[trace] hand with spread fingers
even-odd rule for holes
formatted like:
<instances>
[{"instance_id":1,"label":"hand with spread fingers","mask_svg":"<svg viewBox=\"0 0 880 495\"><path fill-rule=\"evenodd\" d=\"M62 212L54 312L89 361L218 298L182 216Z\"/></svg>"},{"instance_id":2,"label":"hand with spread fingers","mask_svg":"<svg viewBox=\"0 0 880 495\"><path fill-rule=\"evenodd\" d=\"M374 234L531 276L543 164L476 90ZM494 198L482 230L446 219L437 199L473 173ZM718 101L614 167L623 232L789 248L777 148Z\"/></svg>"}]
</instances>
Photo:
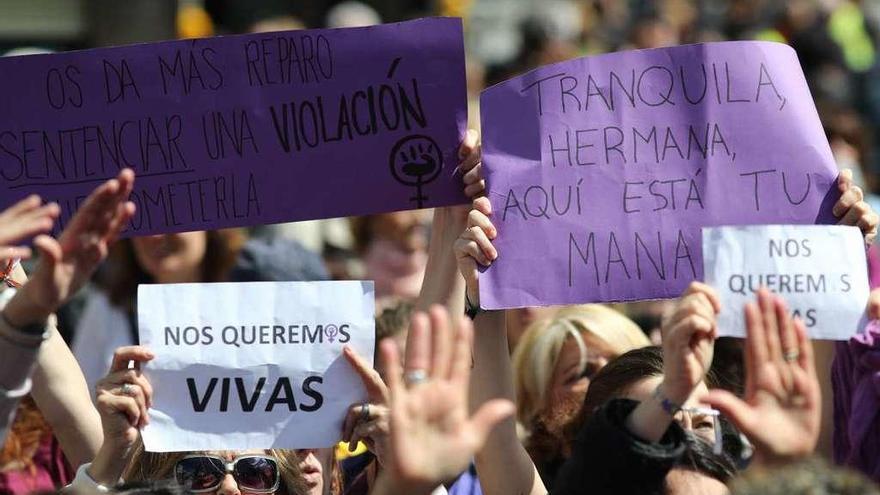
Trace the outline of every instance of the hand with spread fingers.
<instances>
[{"instance_id":1,"label":"hand with spread fingers","mask_svg":"<svg viewBox=\"0 0 880 495\"><path fill-rule=\"evenodd\" d=\"M471 304L478 305L479 301L478 265L489 266L498 257L498 253L491 241L497 237L497 230L490 219L492 212L490 201L485 197L481 197L474 200L472 209L469 214L467 227L456 242L454 248L459 270L466 282L466 295Z\"/></svg>"},{"instance_id":2,"label":"hand with spread fingers","mask_svg":"<svg viewBox=\"0 0 880 495\"><path fill-rule=\"evenodd\" d=\"M107 255L109 243L115 239L134 213L135 205L127 199L134 185L134 173L126 168L115 178L107 181L93 191L79 208L57 240L47 235L40 235L33 241L40 254L39 263L29 280L4 309L4 315L12 325L19 327L42 322L81 287L87 281L98 265Z\"/></svg>"},{"instance_id":3,"label":"hand with spread fingers","mask_svg":"<svg viewBox=\"0 0 880 495\"><path fill-rule=\"evenodd\" d=\"M359 376L367 391L368 397L367 402L356 404L349 409L343 424L342 441L349 443L349 451L353 452L358 442L363 441L382 465L388 450L389 424L389 394L388 389L378 372L374 369L351 347L345 346L343 355Z\"/></svg>"},{"instance_id":4,"label":"hand with spread fingers","mask_svg":"<svg viewBox=\"0 0 880 495\"><path fill-rule=\"evenodd\" d=\"M814 362L812 346L803 323L799 318L793 320L783 300L762 288L758 293L758 304L750 303L745 308L747 334L746 338L744 360L746 375L744 400L724 390L711 390L702 400L719 410L743 432L755 446L757 459L766 463L784 462L811 454L815 448L818 440L821 410L820 390Z\"/></svg>"},{"instance_id":5,"label":"hand with spread fingers","mask_svg":"<svg viewBox=\"0 0 880 495\"><path fill-rule=\"evenodd\" d=\"M450 318L445 309L435 305L430 311L430 316L418 312L413 318L407 347L406 380L404 380L397 347L389 338L381 343L381 354L386 367L391 400L391 436L386 468L377 484L375 494L405 493L415 495L430 493L439 484L453 479L466 469L473 456L484 443L489 433L497 423L513 414L514 406L510 401L498 399L487 402L471 417L468 411L468 389L471 367L472 326L469 321L461 320L457 328L452 328Z\"/></svg>"},{"instance_id":6,"label":"hand with spread fingers","mask_svg":"<svg viewBox=\"0 0 880 495\"><path fill-rule=\"evenodd\" d=\"M31 195L19 201L0 213L0 262L17 258L26 259L31 256L31 248L23 246L12 246L35 235L49 232L60 213L60 207L55 203L50 203L43 205L40 197L36 195Z\"/></svg>"},{"instance_id":7,"label":"hand with spread fingers","mask_svg":"<svg viewBox=\"0 0 880 495\"><path fill-rule=\"evenodd\" d=\"M101 417L104 441L89 470L93 479L107 486L111 486L115 484L124 468L140 435L140 430L149 423L148 409L152 406L153 388L142 372L141 366L154 358L154 354L147 348L140 346L125 346L115 351L109 373L96 385L96 405Z\"/></svg>"},{"instance_id":8,"label":"hand with spread fingers","mask_svg":"<svg viewBox=\"0 0 880 495\"><path fill-rule=\"evenodd\" d=\"M832 211L833 215L839 219L839 225L858 226L862 232L867 246L872 244L877 234L880 217L864 199L864 193L860 187L855 185L853 181L852 170L844 169L839 174L837 183L841 196L835 204Z\"/></svg>"}]
</instances>

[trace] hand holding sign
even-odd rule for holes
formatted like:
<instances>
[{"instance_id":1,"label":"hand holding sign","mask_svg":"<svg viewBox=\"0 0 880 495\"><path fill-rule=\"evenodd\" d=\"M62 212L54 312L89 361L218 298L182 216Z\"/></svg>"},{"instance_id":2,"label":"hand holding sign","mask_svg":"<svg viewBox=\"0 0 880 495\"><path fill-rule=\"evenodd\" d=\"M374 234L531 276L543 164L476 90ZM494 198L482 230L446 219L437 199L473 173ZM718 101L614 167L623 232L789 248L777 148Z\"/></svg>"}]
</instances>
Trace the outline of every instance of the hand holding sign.
<instances>
[{"instance_id":1,"label":"hand holding sign","mask_svg":"<svg viewBox=\"0 0 880 495\"><path fill-rule=\"evenodd\" d=\"M451 328L449 316L445 309L435 305L430 312L430 318L422 312L413 315L407 352L408 370L412 360L431 369L420 369L429 376L427 380L405 386L402 379L403 373L396 344L390 338L381 343L381 354L388 372L388 383L391 395L391 449L386 470L379 482L375 493L428 493L440 483L454 478L464 470L477 450L481 447L494 425L514 413L514 406L510 401L499 399L484 404L473 416L469 416L467 400L471 366L472 327L469 321L461 321L457 328ZM445 340L444 346L435 344Z\"/></svg>"},{"instance_id":2,"label":"hand holding sign","mask_svg":"<svg viewBox=\"0 0 880 495\"><path fill-rule=\"evenodd\" d=\"M818 439L821 413L820 389L814 364L812 347L803 322L799 319L792 320L783 300L762 288L758 294L759 306L751 302L745 308L747 334L744 358L746 373L745 396L743 400L726 391L718 389L711 391L702 399L730 419L755 445L757 454L763 461L778 462L808 455L814 450Z\"/></svg>"},{"instance_id":3,"label":"hand holding sign","mask_svg":"<svg viewBox=\"0 0 880 495\"><path fill-rule=\"evenodd\" d=\"M497 231L489 218L492 213L491 204L486 197L474 199L473 208L469 214L467 227L455 244L454 248L460 271L466 283L466 292L468 300L473 304L479 305L479 271L478 266L489 266L498 257L498 253L491 241L497 237Z\"/></svg>"},{"instance_id":4,"label":"hand holding sign","mask_svg":"<svg viewBox=\"0 0 880 495\"><path fill-rule=\"evenodd\" d=\"M8 246L22 241L34 235L49 232L60 212L59 206L55 203L51 203L41 206L41 198L36 195L31 195L6 209L0 212L0 261L18 258L29 258L31 254L31 249L27 247L20 247Z\"/></svg>"},{"instance_id":5,"label":"hand holding sign","mask_svg":"<svg viewBox=\"0 0 880 495\"><path fill-rule=\"evenodd\" d=\"M343 424L342 442L348 442L350 452L354 452L359 441L363 440L381 464L388 450L389 425L388 421L389 411L388 407L389 397L388 389L378 372L351 347L346 346L342 351L346 359L359 376L368 394L368 402L360 403L351 406Z\"/></svg>"},{"instance_id":6,"label":"hand holding sign","mask_svg":"<svg viewBox=\"0 0 880 495\"><path fill-rule=\"evenodd\" d=\"M115 239L134 213L136 207L128 199L134 185L134 173L126 168L114 179L106 181L89 195L57 240L45 235L38 236L34 242L41 255L39 264L27 284L18 292L5 309L4 314L14 326L22 326L43 321L81 287L89 278L97 266L107 255L109 243Z\"/></svg>"},{"instance_id":7,"label":"hand holding sign","mask_svg":"<svg viewBox=\"0 0 880 495\"><path fill-rule=\"evenodd\" d=\"M870 245L873 241L877 234L878 223L880 223L880 217L864 199L864 194L861 188L855 185L852 178L852 170L845 169L840 172L837 183L841 196L835 204L832 211L835 217L840 218L839 225L856 226L862 231L866 245Z\"/></svg>"},{"instance_id":8,"label":"hand holding sign","mask_svg":"<svg viewBox=\"0 0 880 495\"><path fill-rule=\"evenodd\" d=\"M98 383L96 393L96 405L101 417L104 441L89 470L92 478L106 486L111 486L116 483L129 460L132 453L132 448L140 437L140 431L149 421L147 411L152 404L153 388L141 371L141 364L153 360L154 354L143 346L126 346L118 349L114 354L110 370L107 376ZM129 368L129 362L134 362L134 368Z\"/></svg>"}]
</instances>

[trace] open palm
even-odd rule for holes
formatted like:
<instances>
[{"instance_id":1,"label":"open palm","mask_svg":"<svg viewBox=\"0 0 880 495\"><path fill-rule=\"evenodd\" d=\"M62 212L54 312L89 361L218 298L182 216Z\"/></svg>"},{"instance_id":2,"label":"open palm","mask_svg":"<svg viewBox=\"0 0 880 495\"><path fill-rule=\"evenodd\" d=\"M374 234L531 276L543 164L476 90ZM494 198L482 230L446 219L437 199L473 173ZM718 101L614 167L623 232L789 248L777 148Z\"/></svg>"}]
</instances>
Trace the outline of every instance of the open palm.
<instances>
[{"instance_id":1,"label":"open palm","mask_svg":"<svg viewBox=\"0 0 880 495\"><path fill-rule=\"evenodd\" d=\"M772 296L764 289L759 294L759 305L749 303L746 307L747 336L745 354L746 377L745 396L741 399L726 391L713 390L704 399L727 416L755 445L757 456L764 462L780 462L808 455L814 450L818 439L820 423L820 389L816 374L811 344L802 321L792 320L784 303L778 296Z\"/></svg>"},{"instance_id":2,"label":"open palm","mask_svg":"<svg viewBox=\"0 0 880 495\"><path fill-rule=\"evenodd\" d=\"M493 426L513 413L515 407L509 401L500 399L485 403L472 417L468 413L467 393L470 375L472 328L469 321L462 322L451 336L449 319L444 309L435 306L431 311L431 331L435 333L432 339L428 332L428 319L423 313L414 316L408 342L408 355L421 361L432 363L428 380L406 387L402 380L402 371L396 345L389 339L382 343L382 356L387 366L389 387L391 395L391 450L388 467L394 477L404 481L406 485L430 490L439 483L453 479L466 469L474 454L481 448ZM431 356L411 356L410 348L429 350ZM452 345L431 345L429 341L440 342L452 338Z\"/></svg>"}]
</instances>

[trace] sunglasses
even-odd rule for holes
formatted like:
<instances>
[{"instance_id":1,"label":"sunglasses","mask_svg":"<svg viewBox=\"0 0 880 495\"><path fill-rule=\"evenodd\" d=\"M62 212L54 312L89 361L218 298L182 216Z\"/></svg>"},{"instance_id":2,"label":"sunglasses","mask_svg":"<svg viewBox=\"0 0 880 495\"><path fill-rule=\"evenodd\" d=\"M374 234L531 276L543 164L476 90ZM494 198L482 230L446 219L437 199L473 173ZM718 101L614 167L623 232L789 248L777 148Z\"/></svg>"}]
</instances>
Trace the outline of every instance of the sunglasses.
<instances>
[{"instance_id":1,"label":"sunglasses","mask_svg":"<svg viewBox=\"0 0 880 495\"><path fill-rule=\"evenodd\" d=\"M274 457L259 455L248 455L235 458L231 463L220 457L208 455L192 455L184 458L176 463L174 472L177 483L181 486L194 493L202 493L214 491L219 487L228 473L232 474L242 492L267 494L276 491L280 484L280 475L277 461Z\"/></svg>"}]
</instances>

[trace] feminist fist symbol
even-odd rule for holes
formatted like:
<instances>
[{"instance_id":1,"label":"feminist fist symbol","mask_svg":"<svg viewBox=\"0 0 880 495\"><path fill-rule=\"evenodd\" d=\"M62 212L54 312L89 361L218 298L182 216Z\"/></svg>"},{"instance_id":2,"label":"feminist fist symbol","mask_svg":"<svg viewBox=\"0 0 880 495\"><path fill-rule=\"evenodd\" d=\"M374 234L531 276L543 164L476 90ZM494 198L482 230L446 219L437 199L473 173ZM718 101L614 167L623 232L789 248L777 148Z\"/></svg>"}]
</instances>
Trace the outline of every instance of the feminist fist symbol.
<instances>
[{"instance_id":1,"label":"feminist fist symbol","mask_svg":"<svg viewBox=\"0 0 880 495\"><path fill-rule=\"evenodd\" d=\"M438 146L432 138L422 135L412 135L402 139L393 147L390 158L390 166L393 177L402 184L416 187L416 195L409 200L415 202L418 208L424 207L424 202L429 198L422 193L422 186L436 179L442 167L443 158Z\"/></svg>"}]
</instances>

